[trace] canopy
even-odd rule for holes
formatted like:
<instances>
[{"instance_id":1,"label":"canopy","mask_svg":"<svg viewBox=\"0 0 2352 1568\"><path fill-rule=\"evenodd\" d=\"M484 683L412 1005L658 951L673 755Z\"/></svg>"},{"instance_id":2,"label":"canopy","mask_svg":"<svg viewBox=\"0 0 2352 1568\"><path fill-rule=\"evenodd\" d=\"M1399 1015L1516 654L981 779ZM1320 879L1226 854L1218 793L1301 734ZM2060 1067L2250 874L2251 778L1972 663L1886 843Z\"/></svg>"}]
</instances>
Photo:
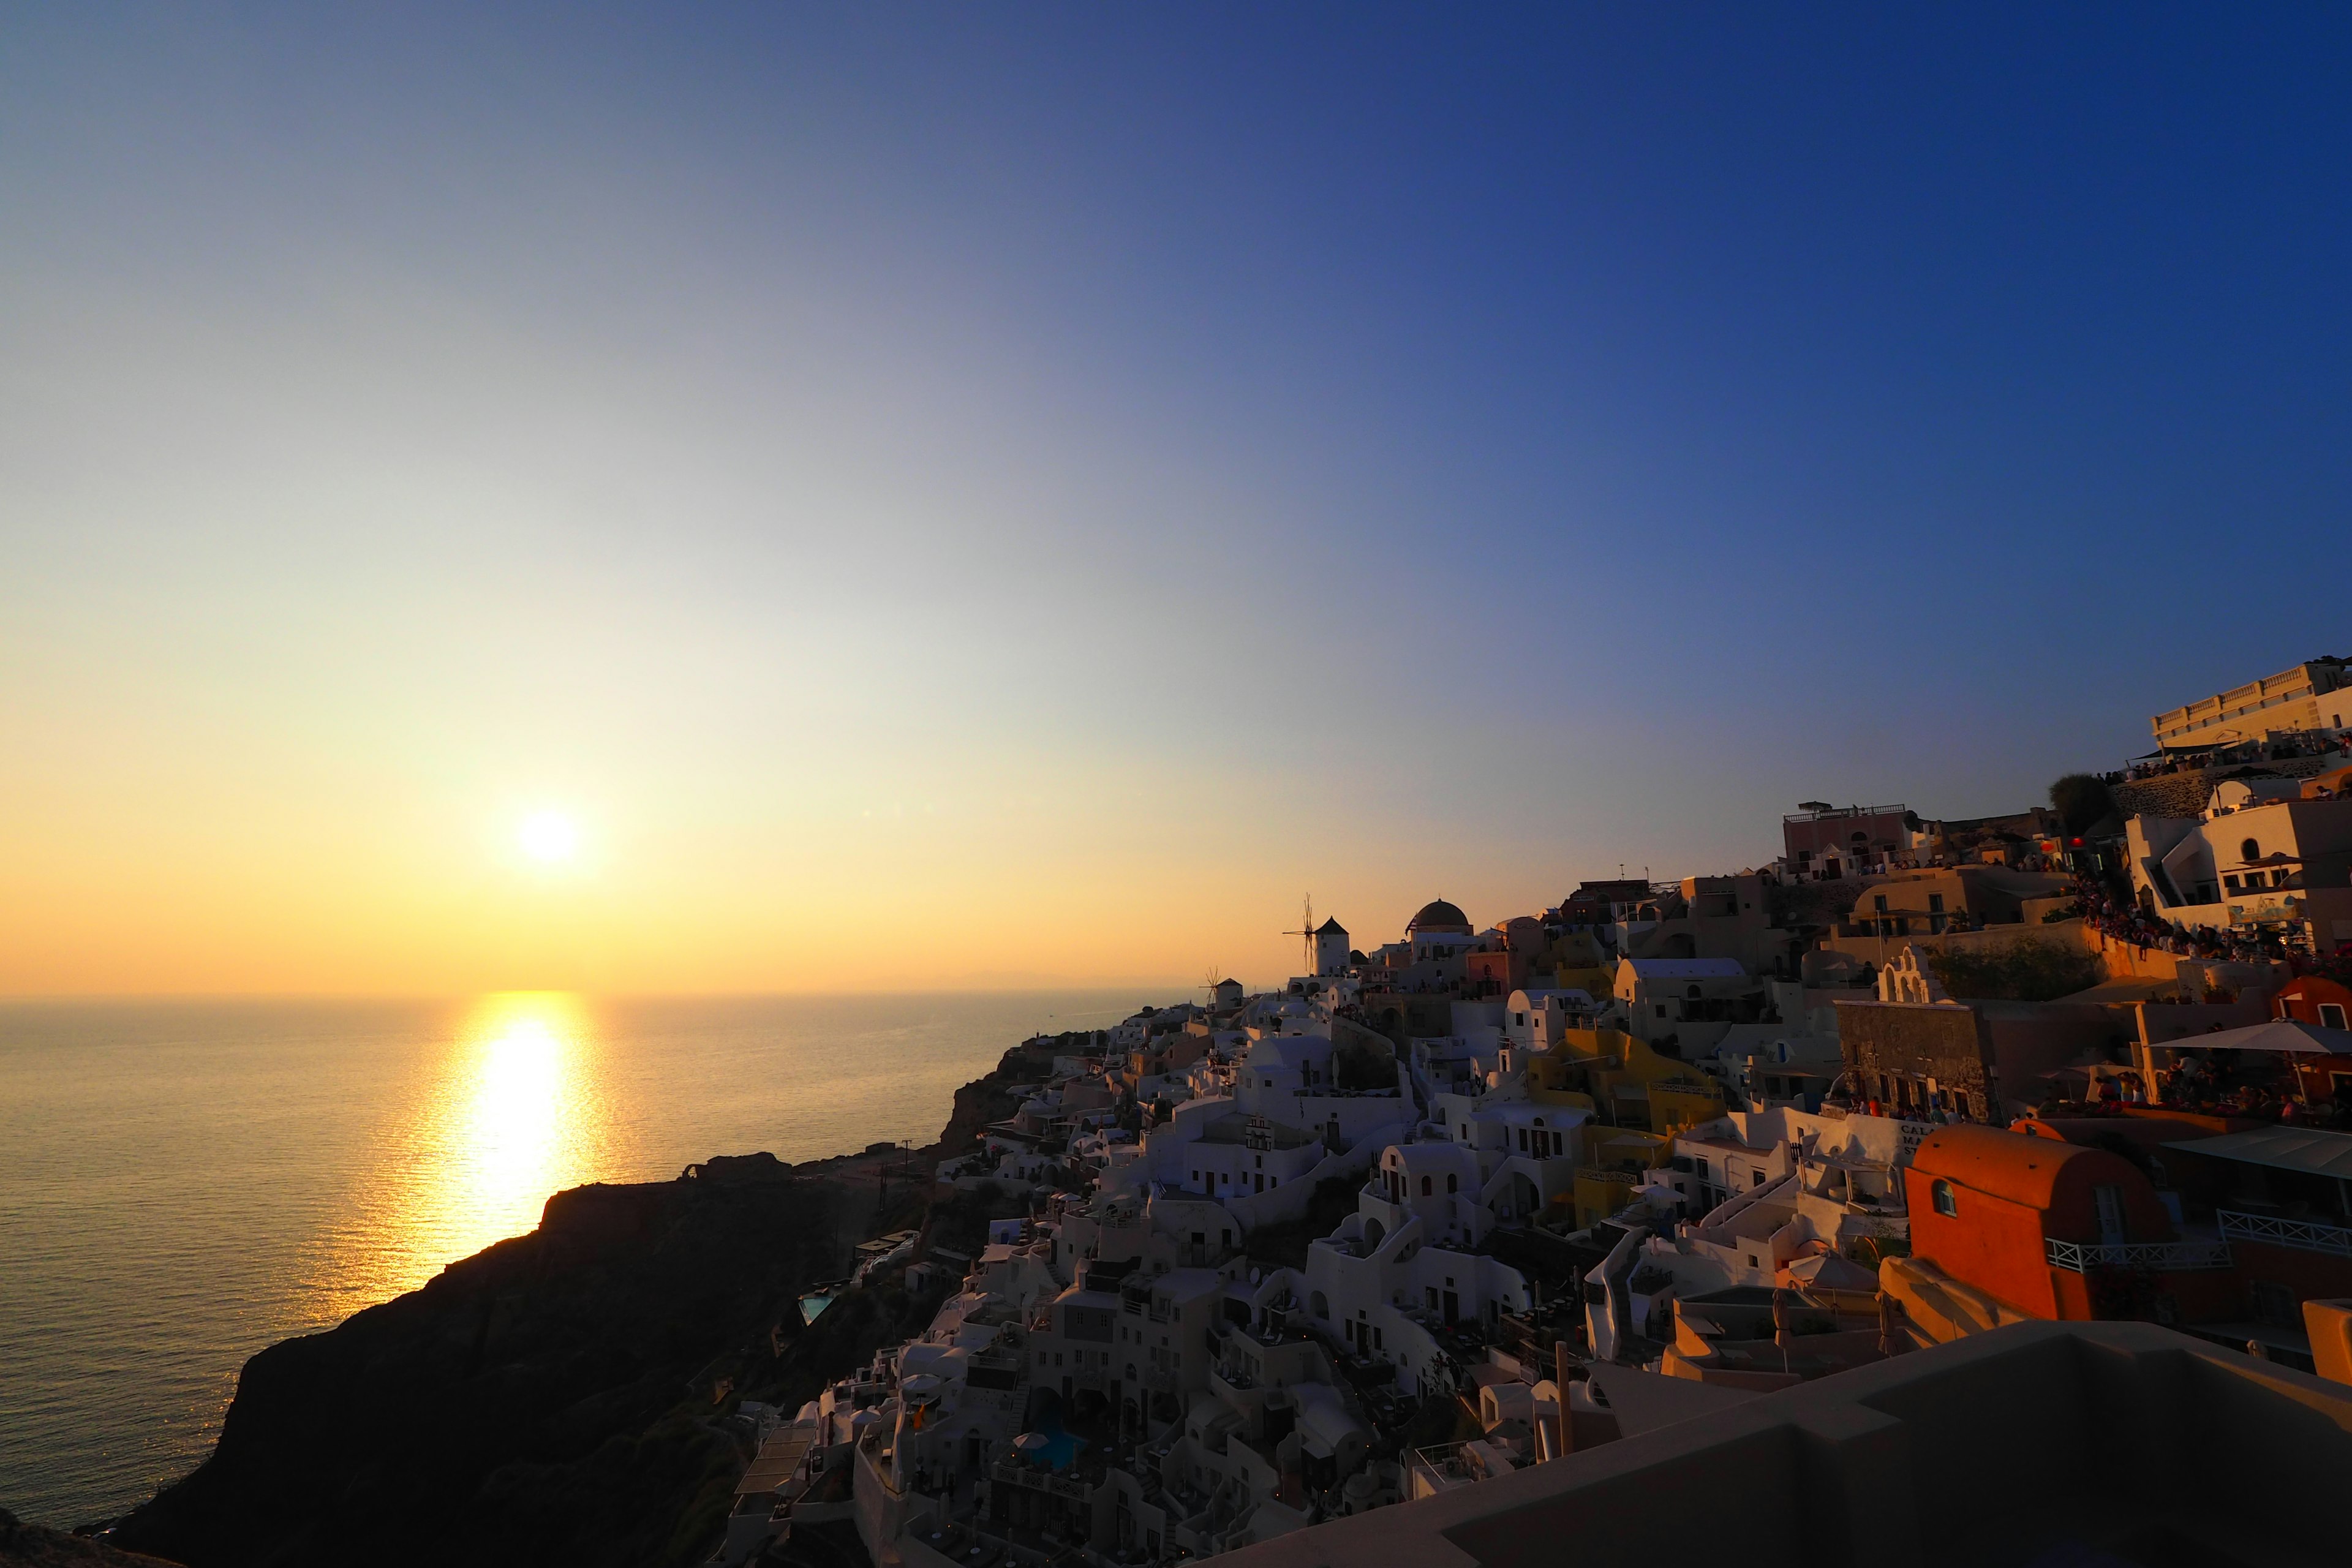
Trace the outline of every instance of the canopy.
<instances>
[{"instance_id":1,"label":"canopy","mask_svg":"<svg viewBox=\"0 0 2352 1568\"><path fill-rule=\"evenodd\" d=\"M2267 1127L2214 1137L2168 1144L2168 1148L2238 1162L2352 1179L2352 1134L2298 1128Z\"/></svg>"},{"instance_id":2,"label":"canopy","mask_svg":"<svg viewBox=\"0 0 2352 1568\"><path fill-rule=\"evenodd\" d=\"M2327 1028L2292 1019L2272 1019L2259 1025L2200 1035L2191 1035L2158 1043L2158 1049L2239 1049L2296 1053L2352 1055L2352 1031Z\"/></svg>"},{"instance_id":3,"label":"canopy","mask_svg":"<svg viewBox=\"0 0 2352 1568\"><path fill-rule=\"evenodd\" d=\"M813 1424L797 1424L771 1435L739 1483L734 1493L739 1499L757 1493L771 1491L792 1478L814 1443L816 1434Z\"/></svg>"}]
</instances>

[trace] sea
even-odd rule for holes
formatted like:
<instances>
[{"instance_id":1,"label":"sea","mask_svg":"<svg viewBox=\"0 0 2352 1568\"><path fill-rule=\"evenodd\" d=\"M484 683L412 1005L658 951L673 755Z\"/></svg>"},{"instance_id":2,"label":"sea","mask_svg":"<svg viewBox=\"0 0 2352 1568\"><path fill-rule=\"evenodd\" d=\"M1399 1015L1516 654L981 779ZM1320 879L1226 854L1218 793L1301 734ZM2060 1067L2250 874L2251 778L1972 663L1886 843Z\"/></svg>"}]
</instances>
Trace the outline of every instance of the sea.
<instances>
[{"instance_id":1,"label":"sea","mask_svg":"<svg viewBox=\"0 0 2352 1568\"><path fill-rule=\"evenodd\" d=\"M857 1151L877 1141L931 1142L950 1112L953 1092L1031 1034L1108 1026L1148 999L1127 992L1066 991L624 1001L515 993L452 1002L0 1003L0 1508L61 1529L119 1515L198 1463L212 1446L244 1360L277 1340L319 1331L425 1282L447 1264L534 1226L550 1194L587 1182L667 1179L708 1155L767 1151L793 1162Z\"/></svg>"}]
</instances>

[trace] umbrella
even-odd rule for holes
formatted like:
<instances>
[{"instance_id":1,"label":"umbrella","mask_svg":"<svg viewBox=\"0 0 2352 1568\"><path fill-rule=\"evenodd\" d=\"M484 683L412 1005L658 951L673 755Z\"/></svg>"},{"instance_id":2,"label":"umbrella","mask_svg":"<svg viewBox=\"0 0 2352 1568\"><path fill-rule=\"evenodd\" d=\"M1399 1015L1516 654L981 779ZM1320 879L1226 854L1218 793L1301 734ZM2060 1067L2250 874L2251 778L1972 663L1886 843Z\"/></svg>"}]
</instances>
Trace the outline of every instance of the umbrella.
<instances>
[{"instance_id":1,"label":"umbrella","mask_svg":"<svg viewBox=\"0 0 2352 1568\"><path fill-rule=\"evenodd\" d=\"M2164 1041L2159 1049L2239 1049L2292 1053L2352 1055L2352 1031L2328 1028L2293 1019L2273 1019L2258 1025Z\"/></svg>"}]
</instances>

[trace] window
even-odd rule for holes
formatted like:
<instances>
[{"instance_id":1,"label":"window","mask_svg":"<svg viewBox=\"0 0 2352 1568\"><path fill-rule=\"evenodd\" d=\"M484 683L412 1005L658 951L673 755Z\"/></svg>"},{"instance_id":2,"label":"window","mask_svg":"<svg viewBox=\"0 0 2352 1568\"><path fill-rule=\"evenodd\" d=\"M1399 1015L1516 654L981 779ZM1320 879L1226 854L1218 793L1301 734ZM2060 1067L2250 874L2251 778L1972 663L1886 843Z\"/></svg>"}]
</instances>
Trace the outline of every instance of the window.
<instances>
[{"instance_id":1,"label":"window","mask_svg":"<svg viewBox=\"0 0 2352 1568\"><path fill-rule=\"evenodd\" d=\"M2262 854L2258 841L2250 837L2242 842L2241 848L2242 862L2252 864L2261 859Z\"/></svg>"},{"instance_id":2,"label":"window","mask_svg":"<svg viewBox=\"0 0 2352 1568\"><path fill-rule=\"evenodd\" d=\"M1945 896L1940 893L1931 893L1928 897L1928 909L1931 913L1940 913L1945 911Z\"/></svg>"},{"instance_id":3,"label":"window","mask_svg":"<svg viewBox=\"0 0 2352 1568\"><path fill-rule=\"evenodd\" d=\"M1432 1178L1425 1174L1420 1180L1421 1195L1427 1196L1432 1195Z\"/></svg>"},{"instance_id":4,"label":"window","mask_svg":"<svg viewBox=\"0 0 2352 1568\"><path fill-rule=\"evenodd\" d=\"M1446 1180L1446 1187L1449 1194L1453 1194L1458 1192L1458 1180L1456 1174L1449 1173Z\"/></svg>"},{"instance_id":5,"label":"window","mask_svg":"<svg viewBox=\"0 0 2352 1568\"><path fill-rule=\"evenodd\" d=\"M2319 1019L2323 1026L2343 1030L2347 1026L2346 1009L2341 1004L2323 1003L2318 1005Z\"/></svg>"},{"instance_id":6,"label":"window","mask_svg":"<svg viewBox=\"0 0 2352 1568\"><path fill-rule=\"evenodd\" d=\"M1934 1209L1938 1215L1956 1217L1958 1213L1956 1189L1948 1180L1937 1179L1933 1184L1931 1191Z\"/></svg>"},{"instance_id":7,"label":"window","mask_svg":"<svg viewBox=\"0 0 2352 1568\"><path fill-rule=\"evenodd\" d=\"M1888 900L1885 895L1874 895L1873 902L1874 912L1884 913L1888 911Z\"/></svg>"},{"instance_id":8,"label":"window","mask_svg":"<svg viewBox=\"0 0 2352 1568\"><path fill-rule=\"evenodd\" d=\"M2121 1245L2126 1239L2125 1213L2121 1188L2111 1184L2099 1184L2093 1190L2102 1245Z\"/></svg>"},{"instance_id":9,"label":"window","mask_svg":"<svg viewBox=\"0 0 2352 1568\"><path fill-rule=\"evenodd\" d=\"M2295 1294L2289 1287L2272 1281L2255 1281L2251 1288L2256 1321L2277 1327L2293 1328L2301 1326L2301 1314Z\"/></svg>"}]
</instances>

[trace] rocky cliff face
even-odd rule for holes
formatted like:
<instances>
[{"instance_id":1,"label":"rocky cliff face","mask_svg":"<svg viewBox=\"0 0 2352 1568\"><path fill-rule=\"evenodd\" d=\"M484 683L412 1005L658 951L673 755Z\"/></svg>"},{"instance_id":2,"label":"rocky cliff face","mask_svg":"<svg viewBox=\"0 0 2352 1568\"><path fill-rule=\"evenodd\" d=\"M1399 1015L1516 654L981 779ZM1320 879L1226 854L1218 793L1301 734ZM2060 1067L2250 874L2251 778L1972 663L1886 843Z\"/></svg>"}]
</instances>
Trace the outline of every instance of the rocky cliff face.
<instances>
[{"instance_id":1,"label":"rocky cliff face","mask_svg":"<svg viewBox=\"0 0 2352 1568\"><path fill-rule=\"evenodd\" d=\"M159 1558L121 1552L102 1543L34 1524L24 1523L5 1510L0 1510L0 1568L175 1568Z\"/></svg>"},{"instance_id":2,"label":"rocky cliff face","mask_svg":"<svg viewBox=\"0 0 2352 1568\"><path fill-rule=\"evenodd\" d=\"M714 1508L723 1510L745 1457L732 1435L707 1419L737 1360L768 1358L798 1331L797 1290L839 1268L836 1182L788 1177L754 1181L700 1180L575 1189L550 1199L540 1228L452 1266L428 1285L321 1333L277 1344L247 1363L214 1456L120 1524L112 1542L202 1568L308 1563L653 1563L691 1561L707 1548Z\"/></svg>"},{"instance_id":3,"label":"rocky cliff face","mask_svg":"<svg viewBox=\"0 0 2352 1568\"><path fill-rule=\"evenodd\" d=\"M876 1172L891 1161L854 1156L798 1168L757 1155L712 1158L673 1183L582 1187L551 1197L539 1228L452 1266L429 1284L324 1332L277 1344L247 1363L213 1457L118 1524L112 1543L203 1568L563 1563L569 1568L698 1563L709 1553L750 1453L721 1419L731 1390L796 1403L887 1343L919 1330L934 1305L893 1288L853 1293L804 1331L796 1309L802 1288L844 1272L846 1244L877 1228L928 1223L928 1176L879 1192ZM1013 1049L991 1074L961 1089L940 1142L912 1157L915 1172L977 1146L983 1127L1015 1109L1014 1086L1045 1077L1052 1052ZM989 1211L963 1200L950 1217L978 1237Z\"/></svg>"}]
</instances>

